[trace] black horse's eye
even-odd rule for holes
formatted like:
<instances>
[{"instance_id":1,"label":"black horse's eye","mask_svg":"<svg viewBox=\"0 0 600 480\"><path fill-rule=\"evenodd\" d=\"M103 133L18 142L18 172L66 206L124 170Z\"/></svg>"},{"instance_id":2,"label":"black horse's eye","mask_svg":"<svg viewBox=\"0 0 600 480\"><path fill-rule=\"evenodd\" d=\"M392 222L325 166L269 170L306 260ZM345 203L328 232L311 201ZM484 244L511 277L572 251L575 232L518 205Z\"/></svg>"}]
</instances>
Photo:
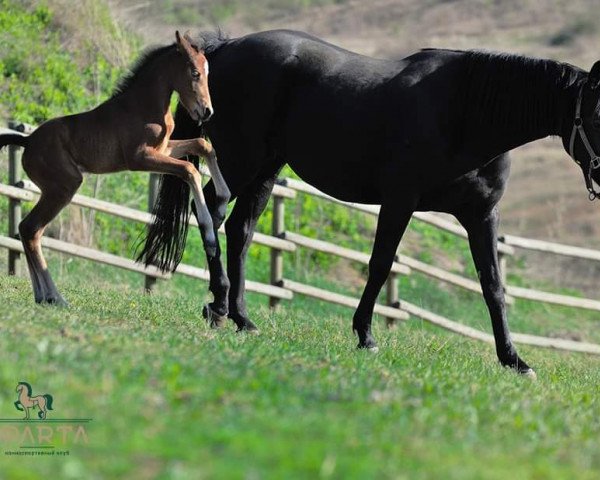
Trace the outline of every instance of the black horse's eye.
<instances>
[{"instance_id":1,"label":"black horse's eye","mask_svg":"<svg viewBox=\"0 0 600 480\"><path fill-rule=\"evenodd\" d=\"M594 129L599 130L600 130L600 116L599 118L595 118L593 121L593 125Z\"/></svg>"},{"instance_id":2,"label":"black horse's eye","mask_svg":"<svg viewBox=\"0 0 600 480\"><path fill-rule=\"evenodd\" d=\"M196 80L200 78L200 72L198 70L194 69L191 72L191 74L192 78Z\"/></svg>"}]
</instances>

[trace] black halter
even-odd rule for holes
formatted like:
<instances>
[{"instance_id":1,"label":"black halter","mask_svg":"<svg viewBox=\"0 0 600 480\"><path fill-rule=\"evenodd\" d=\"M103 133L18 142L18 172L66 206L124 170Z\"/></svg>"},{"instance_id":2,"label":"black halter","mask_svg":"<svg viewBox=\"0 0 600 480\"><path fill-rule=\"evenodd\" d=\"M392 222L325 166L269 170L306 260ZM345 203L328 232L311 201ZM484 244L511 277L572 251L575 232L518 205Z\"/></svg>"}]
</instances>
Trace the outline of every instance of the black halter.
<instances>
[{"instance_id":1,"label":"black halter","mask_svg":"<svg viewBox=\"0 0 600 480\"><path fill-rule=\"evenodd\" d=\"M588 171L585 180L587 189L589 193L589 200L592 201L600 197L600 191L596 191L594 188L592 178L592 172L600 167L600 156L595 151L589 140L584 128L581 116L581 110L583 91L586 84L584 83L579 90L576 105L574 122L569 147L569 154L577 164L581 166L581 163L575 158L574 151L575 141L578 133L587 151L590 158Z\"/></svg>"}]
</instances>

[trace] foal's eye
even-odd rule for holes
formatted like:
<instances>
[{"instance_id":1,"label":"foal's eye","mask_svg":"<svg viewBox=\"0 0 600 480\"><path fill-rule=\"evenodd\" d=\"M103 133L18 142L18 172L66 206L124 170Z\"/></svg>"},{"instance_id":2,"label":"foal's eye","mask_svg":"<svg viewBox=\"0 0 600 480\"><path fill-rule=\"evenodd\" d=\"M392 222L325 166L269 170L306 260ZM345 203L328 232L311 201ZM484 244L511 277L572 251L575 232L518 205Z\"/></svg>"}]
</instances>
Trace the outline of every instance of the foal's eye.
<instances>
[{"instance_id":1,"label":"foal's eye","mask_svg":"<svg viewBox=\"0 0 600 480\"><path fill-rule=\"evenodd\" d=\"M200 72L198 70L194 69L191 72L191 74L192 78L196 80L200 78Z\"/></svg>"}]
</instances>

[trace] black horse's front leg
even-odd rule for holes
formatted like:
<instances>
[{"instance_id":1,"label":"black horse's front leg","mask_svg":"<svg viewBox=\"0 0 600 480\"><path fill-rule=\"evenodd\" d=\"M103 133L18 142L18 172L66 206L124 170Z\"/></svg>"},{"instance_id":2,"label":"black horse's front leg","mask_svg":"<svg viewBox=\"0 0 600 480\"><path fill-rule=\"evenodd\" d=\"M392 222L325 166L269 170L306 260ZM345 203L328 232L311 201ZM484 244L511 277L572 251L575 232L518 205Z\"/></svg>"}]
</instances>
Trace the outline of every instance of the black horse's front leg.
<instances>
[{"instance_id":1,"label":"black horse's front leg","mask_svg":"<svg viewBox=\"0 0 600 480\"><path fill-rule=\"evenodd\" d=\"M472 211L455 215L467 230L471 252L480 281L484 298L490 314L496 346L497 355L501 364L511 368L524 375L535 377L535 372L518 355L510 337L509 329L506 312L504 288L502 284L497 252L498 211L496 205L491 211L482 213Z\"/></svg>"},{"instance_id":2,"label":"black horse's front leg","mask_svg":"<svg viewBox=\"0 0 600 480\"><path fill-rule=\"evenodd\" d=\"M221 252L220 243L218 237L218 231L224 219L224 213L221 212L217 213L216 209L221 209L222 198L216 193L212 179L204 188L204 192L207 205L213 219L213 224L215 236L217 240L214 255L207 254L208 269L210 274L209 289L213 295L214 300L203 308L202 314L209 324L211 328L218 328L224 325L227 319L228 309L228 296L230 285L229 280L221 262ZM196 216L195 205L192 201L192 210Z\"/></svg>"},{"instance_id":3,"label":"black horse's front leg","mask_svg":"<svg viewBox=\"0 0 600 480\"><path fill-rule=\"evenodd\" d=\"M225 225L227 240L227 268L231 286L229 294L229 317L235 322L239 331L258 332L257 328L249 318L247 313L245 295L245 262L247 254L258 219L266 207L274 185L277 173L271 173L266 176L260 176L251 183L237 199L234 207Z\"/></svg>"},{"instance_id":4,"label":"black horse's front leg","mask_svg":"<svg viewBox=\"0 0 600 480\"><path fill-rule=\"evenodd\" d=\"M376 352L378 348L371 331L372 316L377 297L390 272L399 243L410 220L413 209L406 207L416 202L406 203L403 198L398 200L394 199L383 204L379 215L373 251L369 264L369 271L368 280L353 318L353 329L359 337L358 348L364 348Z\"/></svg>"}]
</instances>

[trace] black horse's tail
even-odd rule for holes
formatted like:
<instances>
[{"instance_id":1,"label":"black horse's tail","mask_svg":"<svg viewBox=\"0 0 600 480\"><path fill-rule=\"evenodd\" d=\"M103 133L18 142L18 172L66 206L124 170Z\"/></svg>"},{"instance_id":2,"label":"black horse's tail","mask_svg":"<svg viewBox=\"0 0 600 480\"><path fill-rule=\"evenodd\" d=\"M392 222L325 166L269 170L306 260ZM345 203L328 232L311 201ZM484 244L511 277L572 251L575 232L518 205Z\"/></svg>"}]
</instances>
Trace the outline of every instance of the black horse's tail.
<instances>
[{"instance_id":1,"label":"black horse's tail","mask_svg":"<svg viewBox=\"0 0 600 480\"><path fill-rule=\"evenodd\" d=\"M0 137L0 150L6 146L11 145L16 145L22 147L27 147L29 141L29 137L24 135L16 134L2 134Z\"/></svg>"},{"instance_id":2,"label":"black horse's tail","mask_svg":"<svg viewBox=\"0 0 600 480\"><path fill-rule=\"evenodd\" d=\"M163 175L160 182L159 192L153 210L153 222L148 228L143 247L137 258L137 262L143 262L146 266L153 265L164 271L174 271L182 258L186 243L190 212L190 190L189 185L175 176Z\"/></svg>"},{"instance_id":3,"label":"black horse's tail","mask_svg":"<svg viewBox=\"0 0 600 480\"><path fill-rule=\"evenodd\" d=\"M153 223L148 227L143 246L137 257L137 261L149 265L153 265L164 271L174 271L181 261L185 248L189 223L190 211L190 188L188 184L176 177L168 175L163 175L160 182L159 191L153 210ZM175 117L175 128L172 138L176 139L197 138L203 133L189 116L183 107L178 106ZM189 157L194 159L194 163L197 168L199 159L195 157Z\"/></svg>"},{"instance_id":4,"label":"black horse's tail","mask_svg":"<svg viewBox=\"0 0 600 480\"><path fill-rule=\"evenodd\" d=\"M46 406L47 410L53 410L52 403L53 405L53 399L52 395L48 394L43 395L43 396L46 400Z\"/></svg>"}]
</instances>

